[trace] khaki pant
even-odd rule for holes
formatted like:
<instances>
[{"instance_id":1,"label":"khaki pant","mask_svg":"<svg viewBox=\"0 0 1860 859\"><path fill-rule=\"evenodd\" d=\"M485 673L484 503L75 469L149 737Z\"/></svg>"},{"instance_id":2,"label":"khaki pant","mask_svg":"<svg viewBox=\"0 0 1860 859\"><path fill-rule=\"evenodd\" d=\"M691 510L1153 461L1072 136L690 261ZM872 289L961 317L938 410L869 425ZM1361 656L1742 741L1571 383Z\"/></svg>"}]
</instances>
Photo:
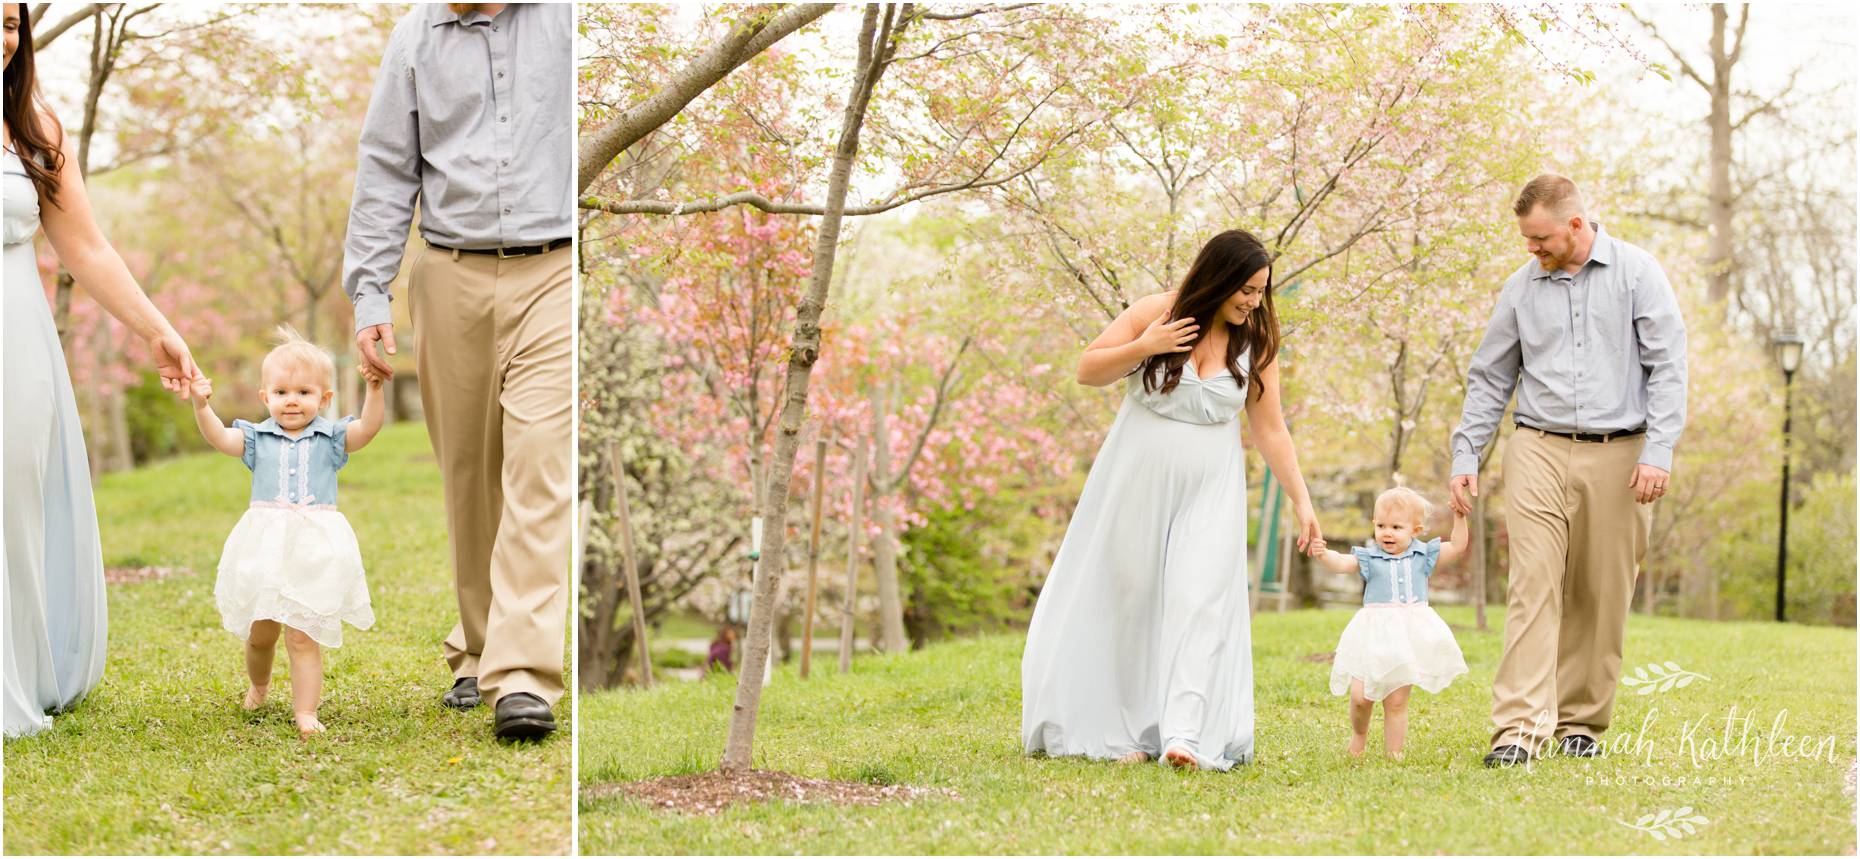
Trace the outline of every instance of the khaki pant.
<instances>
[{"instance_id":1,"label":"khaki pant","mask_svg":"<svg viewBox=\"0 0 1860 859\"><path fill-rule=\"evenodd\" d=\"M444 652L455 677L477 677L483 699L494 704L503 695L528 692L553 705L564 694L563 661L572 530L572 250L565 248L544 254L509 258L424 249L410 274L410 315L417 338L416 361L428 432L442 472L460 622L444 641Z\"/></svg>"},{"instance_id":2,"label":"khaki pant","mask_svg":"<svg viewBox=\"0 0 1860 859\"><path fill-rule=\"evenodd\" d=\"M1493 685L1493 747L1515 743L1539 754L1553 741L1574 733L1599 736L1610 724L1621 667L1624 634L1639 562L1646 550L1653 507L1637 503L1630 485L1645 439L1642 435L1605 442L1580 442L1520 427L1510 437L1504 456L1510 567L1504 649Z\"/></svg>"}]
</instances>

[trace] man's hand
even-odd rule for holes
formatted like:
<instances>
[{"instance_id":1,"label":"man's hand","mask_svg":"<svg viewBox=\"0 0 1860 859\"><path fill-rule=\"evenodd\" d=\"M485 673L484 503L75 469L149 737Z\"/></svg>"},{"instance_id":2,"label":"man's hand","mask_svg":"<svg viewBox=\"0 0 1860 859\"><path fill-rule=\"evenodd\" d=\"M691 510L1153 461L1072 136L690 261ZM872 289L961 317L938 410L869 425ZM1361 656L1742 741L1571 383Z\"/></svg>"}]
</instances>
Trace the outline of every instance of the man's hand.
<instances>
[{"instance_id":1,"label":"man's hand","mask_svg":"<svg viewBox=\"0 0 1860 859\"><path fill-rule=\"evenodd\" d=\"M1643 464L1638 464L1628 486L1636 492L1636 502L1643 504L1650 503L1666 494L1670 476L1669 472L1654 466Z\"/></svg>"},{"instance_id":2,"label":"man's hand","mask_svg":"<svg viewBox=\"0 0 1860 859\"><path fill-rule=\"evenodd\" d=\"M1472 509L1471 500L1478 496L1478 483L1476 474L1454 476L1450 482L1451 507L1455 513L1461 516L1469 515Z\"/></svg>"},{"instance_id":3,"label":"man's hand","mask_svg":"<svg viewBox=\"0 0 1860 859\"><path fill-rule=\"evenodd\" d=\"M392 324L380 324L359 330L356 335L356 342L365 365L370 368L384 380L393 378L393 369L376 350L377 340L384 345L386 355L396 355L397 351L392 331Z\"/></svg>"}]
</instances>

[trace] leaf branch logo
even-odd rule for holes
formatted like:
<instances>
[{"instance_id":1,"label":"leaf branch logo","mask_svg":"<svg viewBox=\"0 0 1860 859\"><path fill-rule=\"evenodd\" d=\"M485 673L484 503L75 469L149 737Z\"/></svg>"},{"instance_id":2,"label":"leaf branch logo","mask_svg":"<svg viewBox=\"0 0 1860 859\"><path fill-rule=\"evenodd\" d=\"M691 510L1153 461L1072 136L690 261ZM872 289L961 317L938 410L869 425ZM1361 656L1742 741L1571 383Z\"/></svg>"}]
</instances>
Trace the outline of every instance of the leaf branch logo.
<instances>
[{"instance_id":1,"label":"leaf branch logo","mask_svg":"<svg viewBox=\"0 0 1860 859\"><path fill-rule=\"evenodd\" d=\"M1633 823L1617 820L1617 823L1647 834L1657 841L1664 841L1670 838L1675 840L1697 833L1699 827L1710 822L1707 818L1694 812L1690 805L1676 809L1660 811L1656 814L1646 814Z\"/></svg>"},{"instance_id":2,"label":"leaf branch logo","mask_svg":"<svg viewBox=\"0 0 1860 859\"><path fill-rule=\"evenodd\" d=\"M1652 663L1635 669L1633 675L1624 675L1621 680L1622 684L1631 687L1638 687L1635 694L1646 695L1657 691L1663 693L1678 688L1684 688L1695 680L1711 680L1707 676L1681 668L1676 662L1669 661L1662 663Z\"/></svg>"}]
</instances>

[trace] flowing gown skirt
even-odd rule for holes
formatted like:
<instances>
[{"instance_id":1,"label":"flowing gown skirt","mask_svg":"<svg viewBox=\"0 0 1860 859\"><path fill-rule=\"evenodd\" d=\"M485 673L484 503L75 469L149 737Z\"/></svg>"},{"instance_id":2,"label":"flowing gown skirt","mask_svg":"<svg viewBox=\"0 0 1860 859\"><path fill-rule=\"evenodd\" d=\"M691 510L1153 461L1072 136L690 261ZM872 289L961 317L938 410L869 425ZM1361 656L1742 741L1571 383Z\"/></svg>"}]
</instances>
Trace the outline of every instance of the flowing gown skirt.
<instances>
[{"instance_id":1,"label":"flowing gown skirt","mask_svg":"<svg viewBox=\"0 0 1860 859\"><path fill-rule=\"evenodd\" d=\"M9 737L35 733L51 726L47 712L71 708L102 679L105 657L106 604L103 570L87 457L68 371L37 270L30 240L5 246L4 323L4 494L5 596L4 733Z\"/></svg>"},{"instance_id":2,"label":"flowing gown skirt","mask_svg":"<svg viewBox=\"0 0 1860 859\"><path fill-rule=\"evenodd\" d=\"M1124 402L1092 468L1034 612L1022 665L1022 737L1026 752L1108 759L1141 749L1160 762L1162 750L1177 745L1193 751L1201 767L1225 770L1253 758L1254 712L1247 567L1245 462L1237 416L1222 423L1194 423L1162 416L1133 393Z\"/></svg>"}]
</instances>

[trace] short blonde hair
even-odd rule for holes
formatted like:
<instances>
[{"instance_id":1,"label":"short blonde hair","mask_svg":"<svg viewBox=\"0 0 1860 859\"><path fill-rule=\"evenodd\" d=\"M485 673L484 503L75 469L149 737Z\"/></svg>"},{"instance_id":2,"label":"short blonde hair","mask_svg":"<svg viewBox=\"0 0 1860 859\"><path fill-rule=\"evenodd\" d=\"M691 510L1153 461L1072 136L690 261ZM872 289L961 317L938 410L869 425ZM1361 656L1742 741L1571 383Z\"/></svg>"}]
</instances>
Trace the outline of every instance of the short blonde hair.
<instances>
[{"instance_id":1,"label":"short blonde hair","mask_svg":"<svg viewBox=\"0 0 1860 859\"><path fill-rule=\"evenodd\" d=\"M1407 513L1412 515L1411 521L1416 527L1417 531L1424 527L1431 505L1421 494L1407 487L1395 487L1382 492L1377 498L1374 505L1374 511L1378 516L1385 511L1395 514Z\"/></svg>"},{"instance_id":2,"label":"short blonde hair","mask_svg":"<svg viewBox=\"0 0 1860 859\"><path fill-rule=\"evenodd\" d=\"M305 368L318 373L323 378L325 390L334 390L336 373L334 359L329 352L304 338L289 324L280 324L276 330L278 343L265 357L261 365L261 381L274 369L288 367Z\"/></svg>"},{"instance_id":3,"label":"short blonde hair","mask_svg":"<svg viewBox=\"0 0 1860 859\"><path fill-rule=\"evenodd\" d=\"M1549 213L1564 217L1587 215L1580 190L1572 180L1560 175L1546 173L1535 177L1526 184L1514 204L1514 214L1519 217L1527 216L1534 208L1541 206Z\"/></svg>"}]
</instances>

